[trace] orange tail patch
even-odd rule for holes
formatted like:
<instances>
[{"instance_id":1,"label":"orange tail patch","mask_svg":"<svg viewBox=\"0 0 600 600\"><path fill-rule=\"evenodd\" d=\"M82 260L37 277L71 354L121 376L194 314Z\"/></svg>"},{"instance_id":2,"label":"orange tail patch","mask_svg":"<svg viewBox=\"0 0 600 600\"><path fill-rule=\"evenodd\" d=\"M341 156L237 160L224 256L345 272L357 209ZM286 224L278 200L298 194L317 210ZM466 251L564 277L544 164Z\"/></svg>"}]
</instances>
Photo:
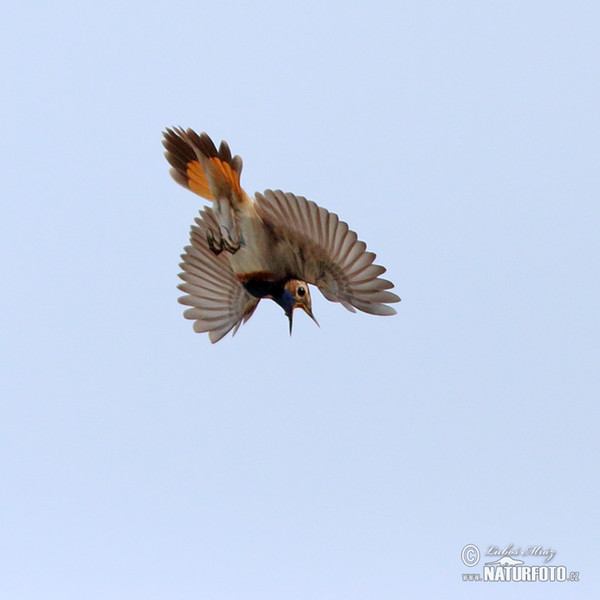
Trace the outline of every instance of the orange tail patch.
<instances>
[{"instance_id":1,"label":"orange tail patch","mask_svg":"<svg viewBox=\"0 0 600 600\"><path fill-rule=\"evenodd\" d=\"M185 175L186 175L186 180L185 184L190 190L204 198L213 199L208 182L200 163L196 160L187 163Z\"/></svg>"},{"instance_id":2,"label":"orange tail patch","mask_svg":"<svg viewBox=\"0 0 600 600\"><path fill-rule=\"evenodd\" d=\"M229 147L226 142L222 141L218 150L206 132L199 135L189 128L186 132L180 128L168 129L164 133L163 144L166 150L165 156L172 167L170 173L176 182L205 198L214 200L215 196L228 195L232 190L238 197L242 197L240 178L242 167L242 159L238 156L232 156Z\"/></svg>"}]
</instances>

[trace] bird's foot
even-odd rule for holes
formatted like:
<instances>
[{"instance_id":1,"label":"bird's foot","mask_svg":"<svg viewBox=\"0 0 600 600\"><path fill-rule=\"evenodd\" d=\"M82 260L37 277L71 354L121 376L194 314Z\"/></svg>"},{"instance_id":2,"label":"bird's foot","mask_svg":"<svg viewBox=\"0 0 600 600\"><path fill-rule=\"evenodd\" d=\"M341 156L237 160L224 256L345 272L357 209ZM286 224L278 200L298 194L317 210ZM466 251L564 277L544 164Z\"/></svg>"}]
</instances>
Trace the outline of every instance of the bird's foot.
<instances>
[{"instance_id":1,"label":"bird's foot","mask_svg":"<svg viewBox=\"0 0 600 600\"><path fill-rule=\"evenodd\" d=\"M217 240L212 230L208 229L206 237L207 237L207 243L210 250L216 255L220 254L224 250L223 238L221 237Z\"/></svg>"},{"instance_id":2,"label":"bird's foot","mask_svg":"<svg viewBox=\"0 0 600 600\"><path fill-rule=\"evenodd\" d=\"M213 231L209 229L206 234L207 242L209 249L216 255L220 254L224 249L231 254L235 254L241 246L241 241L234 241L228 231L223 227L218 237L217 237Z\"/></svg>"},{"instance_id":3,"label":"bird's foot","mask_svg":"<svg viewBox=\"0 0 600 600\"><path fill-rule=\"evenodd\" d=\"M222 227L221 230L221 247L230 253L234 254L239 250L242 244L240 239L234 240L230 233L226 228Z\"/></svg>"}]
</instances>

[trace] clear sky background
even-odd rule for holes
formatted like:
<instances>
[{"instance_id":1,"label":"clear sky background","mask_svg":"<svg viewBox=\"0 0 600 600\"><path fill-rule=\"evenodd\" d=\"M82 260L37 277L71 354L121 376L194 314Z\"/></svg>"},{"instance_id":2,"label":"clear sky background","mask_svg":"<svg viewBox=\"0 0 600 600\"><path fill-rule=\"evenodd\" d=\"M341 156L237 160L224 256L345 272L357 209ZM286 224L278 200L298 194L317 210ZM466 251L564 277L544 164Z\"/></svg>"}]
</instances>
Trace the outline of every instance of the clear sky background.
<instances>
[{"instance_id":1,"label":"clear sky background","mask_svg":"<svg viewBox=\"0 0 600 600\"><path fill-rule=\"evenodd\" d=\"M22 2L4 6L0 27L4 48L2 61L1 384L0 597L9 599L329 599L598 597L599 275L600 6L595 2L308 2L102 2ZM176 287L179 257L195 214L204 202L171 181L161 145L161 130L174 124L206 131L217 140L224 138L244 160L243 186L250 192L275 187L301 194L339 214L376 253L403 300L392 319L352 313L312 292L318 327L298 313L292 339L282 309L266 300L239 333L213 346L183 318ZM552 563L580 573L580 583L511 584L465 583L460 555L469 542L481 547L540 545L558 552Z\"/></svg>"}]
</instances>

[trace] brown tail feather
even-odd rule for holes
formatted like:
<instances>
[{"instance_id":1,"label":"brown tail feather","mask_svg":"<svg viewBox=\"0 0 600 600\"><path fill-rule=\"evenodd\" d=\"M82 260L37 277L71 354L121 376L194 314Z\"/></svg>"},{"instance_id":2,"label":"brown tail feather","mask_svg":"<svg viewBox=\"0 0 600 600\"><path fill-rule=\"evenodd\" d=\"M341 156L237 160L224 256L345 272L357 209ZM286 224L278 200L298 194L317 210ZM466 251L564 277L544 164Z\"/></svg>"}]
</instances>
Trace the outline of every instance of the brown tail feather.
<instances>
[{"instance_id":1,"label":"brown tail feather","mask_svg":"<svg viewBox=\"0 0 600 600\"><path fill-rule=\"evenodd\" d=\"M166 150L165 156L172 167L170 173L176 182L205 198L213 200L217 197L228 196L231 190L239 197L243 197L240 183L240 177L242 169L242 159L238 156L232 156L231 152L227 143L223 140L218 149L206 133L197 134L191 129L185 131L181 128L167 128L164 134L163 144Z\"/></svg>"}]
</instances>

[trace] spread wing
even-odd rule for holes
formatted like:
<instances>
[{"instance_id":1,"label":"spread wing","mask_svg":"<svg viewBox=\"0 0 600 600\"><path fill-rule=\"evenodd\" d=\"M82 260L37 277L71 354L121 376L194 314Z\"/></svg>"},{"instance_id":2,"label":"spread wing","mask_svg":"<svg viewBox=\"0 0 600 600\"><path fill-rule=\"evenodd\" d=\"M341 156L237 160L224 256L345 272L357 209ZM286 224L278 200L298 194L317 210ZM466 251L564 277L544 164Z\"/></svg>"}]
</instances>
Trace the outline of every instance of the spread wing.
<instances>
[{"instance_id":1,"label":"spread wing","mask_svg":"<svg viewBox=\"0 0 600 600\"><path fill-rule=\"evenodd\" d=\"M264 194L256 193L257 209L264 222L271 228L288 267L296 278L315 284L328 300L339 302L353 313L357 309L374 315L392 315L397 312L387 304L401 301L397 295L387 290L394 287L391 281L378 277L386 271L384 267L373 264L376 254L366 251L366 246L349 227L334 214L304 198L280 191L265 190Z\"/></svg>"},{"instance_id":2,"label":"spread wing","mask_svg":"<svg viewBox=\"0 0 600 600\"><path fill-rule=\"evenodd\" d=\"M233 328L233 336L242 323L247 321L253 313L259 301L248 293L232 272L226 251L216 255L208 248L207 233L209 229L216 232L220 230L212 209L207 207L200 212L200 216L195 219L196 225L192 225L190 236L191 245L186 247L180 265L183 271L179 276L183 281L178 287L187 294L179 299L180 303L191 307L184 312L185 318L194 320L193 329L199 333L208 332L211 343L217 342Z\"/></svg>"}]
</instances>

